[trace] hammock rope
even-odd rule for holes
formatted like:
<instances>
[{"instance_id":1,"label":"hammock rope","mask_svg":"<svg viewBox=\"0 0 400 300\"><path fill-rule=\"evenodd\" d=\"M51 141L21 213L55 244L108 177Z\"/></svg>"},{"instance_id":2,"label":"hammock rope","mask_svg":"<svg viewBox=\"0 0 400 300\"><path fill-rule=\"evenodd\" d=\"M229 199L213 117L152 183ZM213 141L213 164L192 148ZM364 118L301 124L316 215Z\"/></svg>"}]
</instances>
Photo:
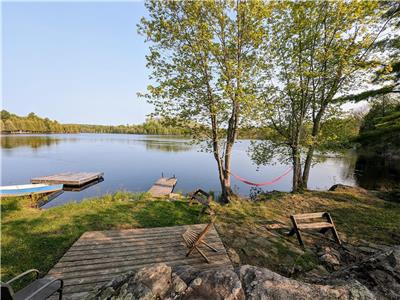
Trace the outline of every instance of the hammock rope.
<instances>
[{"instance_id":1,"label":"hammock rope","mask_svg":"<svg viewBox=\"0 0 400 300\"><path fill-rule=\"evenodd\" d=\"M260 183L255 183L247 180L233 173L228 171L228 172L238 180L246 184L256 186L258 187L267 185L271 185L279 181L292 171L293 168L291 167L281 175L277 177L271 181L264 182Z\"/></svg>"}]
</instances>

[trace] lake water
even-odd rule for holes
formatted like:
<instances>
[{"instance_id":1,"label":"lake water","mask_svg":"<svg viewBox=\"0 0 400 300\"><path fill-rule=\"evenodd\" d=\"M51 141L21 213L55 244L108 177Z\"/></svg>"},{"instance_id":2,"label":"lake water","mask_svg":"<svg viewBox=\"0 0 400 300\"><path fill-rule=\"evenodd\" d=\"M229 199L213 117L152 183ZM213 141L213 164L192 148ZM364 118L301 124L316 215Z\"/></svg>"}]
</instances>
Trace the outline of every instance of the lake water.
<instances>
[{"instance_id":1,"label":"lake water","mask_svg":"<svg viewBox=\"0 0 400 300\"><path fill-rule=\"evenodd\" d=\"M191 145L189 140L176 137L162 136L110 134L84 134L62 135L11 135L1 137L1 155L2 169L1 185L29 184L32 177L51 175L63 172L104 172L104 181L94 185L80 192L65 192L44 206L49 207L71 201L79 201L85 198L114 192L118 190L124 190L136 192L146 191L163 174L167 177L175 175L179 180L174 191L190 192L197 188L216 191L220 190L215 161L211 153L201 152L199 146ZM349 185L357 185L358 180L355 175L356 155L350 152L345 155L326 157L324 161L314 166L310 175L309 188L325 190L337 182ZM252 162L246 151L251 142L247 140L239 140L234 147L232 163L232 171L238 175L254 182L262 182L271 180L285 172L289 167L278 163L258 168ZM264 187L263 190L272 190L289 191L291 187L291 173L276 184ZM251 187L232 178L233 187L240 195L248 196Z\"/></svg>"}]
</instances>

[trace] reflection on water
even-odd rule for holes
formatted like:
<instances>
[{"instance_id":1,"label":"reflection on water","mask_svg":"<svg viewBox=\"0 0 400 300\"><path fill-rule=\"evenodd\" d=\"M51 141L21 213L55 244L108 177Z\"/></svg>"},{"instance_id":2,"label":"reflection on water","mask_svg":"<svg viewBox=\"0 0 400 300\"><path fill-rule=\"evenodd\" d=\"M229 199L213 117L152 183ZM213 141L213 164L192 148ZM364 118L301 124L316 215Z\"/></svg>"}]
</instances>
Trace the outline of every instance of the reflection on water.
<instances>
[{"instance_id":1,"label":"reflection on water","mask_svg":"<svg viewBox=\"0 0 400 300\"><path fill-rule=\"evenodd\" d=\"M355 165L355 176L358 185L364 188L369 189L375 189L379 190L391 188L400 183L400 158L398 157L387 154L377 155L378 154L365 153L361 152L358 156Z\"/></svg>"},{"instance_id":2,"label":"reflection on water","mask_svg":"<svg viewBox=\"0 0 400 300\"><path fill-rule=\"evenodd\" d=\"M168 141L154 140L148 139L150 140L141 140L145 143L147 151L148 150L152 150L170 152L177 152L188 151L192 148L190 144L186 142Z\"/></svg>"},{"instance_id":3,"label":"reflection on water","mask_svg":"<svg viewBox=\"0 0 400 300\"><path fill-rule=\"evenodd\" d=\"M86 187L78 191L68 191L68 186L63 194L46 204L45 208L73 201L80 201L85 198L99 196L119 190L138 192L147 191L163 172L167 176L175 174L178 179L176 190L186 193L199 188L218 193L220 189L215 160L211 154L202 152L200 145L192 145L188 139L169 136L156 136L117 134L56 134L52 135L24 135L2 136L1 148L2 170L1 185L28 184L31 178L46 175L67 172L84 172L99 171L104 172L104 181ZM381 176L383 182L388 173L375 169L371 169L369 164L362 164L362 159L354 152L322 157L310 172L309 189L328 189L335 183L365 186L377 176ZM288 166L282 164L276 159L269 165L257 168L253 163L247 151L251 141L241 140L235 144L232 155L232 172L253 182L265 182L277 177L287 170ZM291 191L291 174L273 185L264 187L265 192L272 190ZM251 187L232 178L232 188L247 197ZM394 169L397 174L399 169L397 163Z\"/></svg>"},{"instance_id":4,"label":"reflection on water","mask_svg":"<svg viewBox=\"0 0 400 300\"><path fill-rule=\"evenodd\" d=\"M80 192L93 186L104 181L104 179L102 176L101 178L93 180L84 185L78 186L79 187L73 186L64 185L63 188L64 191L79 192Z\"/></svg>"},{"instance_id":5,"label":"reflection on water","mask_svg":"<svg viewBox=\"0 0 400 300\"><path fill-rule=\"evenodd\" d=\"M49 136L29 136L5 135L1 135L1 148L10 149L20 147L29 147L35 149L45 146L50 146L54 144L60 143L60 139Z\"/></svg>"}]
</instances>

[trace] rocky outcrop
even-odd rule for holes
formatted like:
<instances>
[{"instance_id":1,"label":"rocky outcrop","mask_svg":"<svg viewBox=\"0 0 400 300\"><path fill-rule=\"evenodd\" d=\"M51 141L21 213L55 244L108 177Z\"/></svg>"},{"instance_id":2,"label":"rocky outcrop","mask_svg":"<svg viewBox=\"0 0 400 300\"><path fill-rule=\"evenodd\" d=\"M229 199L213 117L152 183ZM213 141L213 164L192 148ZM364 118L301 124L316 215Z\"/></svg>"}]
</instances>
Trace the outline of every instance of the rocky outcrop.
<instances>
[{"instance_id":1,"label":"rocky outcrop","mask_svg":"<svg viewBox=\"0 0 400 300\"><path fill-rule=\"evenodd\" d=\"M182 299L188 300L192 299L201 300L208 300L212 299L217 300L244 300L245 298L244 292L242 288L242 285L237 274L233 270L226 268L227 269L212 270L206 271L201 273L193 280L183 296Z\"/></svg>"},{"instance_id":2,"label":"rocky outcrop","mask_svg":"<svg viewBox=\"0 0 400 300\"><path fill-rule=\"evenodd\" d=\"M333 284L311 284L287 278L264 268L246 265L236 269L226 268L204 271L185 279L190 281L188 284L175 273L173 273L170 267L164 264L157 264L134 272L130 272L113 280L95 292L87 296L86 300L104 299L123 300L138 299L136 300L175 299L186 300L190 299L199 300L240 300L249 299L253 300L286 299L335 299L350 300L361 299L366 300L375 298L371 291L357 280L337 281ZM186 276L195 273L186 272Z\"/></svg>"},{"instance_id":3,"label":"rocky outcrop","mask_svg":"<svg viewBox=\"0 0 400 300\"><path fill-rule=\"evenodd\" d=\"M337 271L324 278L318 280L314 280L314 282L335 282L335 280L357 280L365 286L380 299L400 299L400 246L396 246L380 252L360 262Z\"/></svg>"},{"instance_id":4,"label":"rocky outcrop","mask_svg":"<svg viewBox=\"0 0 400 300\"><path fill-rule=\"evenodd\" d=\"M355 280L333 286L334 285L310 284L287 278L271 271L267 269L246 265L239 268L239 275L246 295L246 299L253 300L294 299L304 300L323 299L366 299L375 299L374 295L362 284Z\"/></svg>"},{"instance_id":5,"label":"rocky outcrop","mask_svg":"<svg viewBox=\"0 0 400 300\"><path fill-rule=\"evenodd\" d=\"M186 290L186 284L181 282L179 278L173 273L171 267L164 264L156 264L149 267L143 268L135 272L129 272L121 276L115 278L97 291L87 296L86 299L104 299L127 300L147 300L164 299L168 297L174 297L176 293Z\"/></svg>"}]
</instances>

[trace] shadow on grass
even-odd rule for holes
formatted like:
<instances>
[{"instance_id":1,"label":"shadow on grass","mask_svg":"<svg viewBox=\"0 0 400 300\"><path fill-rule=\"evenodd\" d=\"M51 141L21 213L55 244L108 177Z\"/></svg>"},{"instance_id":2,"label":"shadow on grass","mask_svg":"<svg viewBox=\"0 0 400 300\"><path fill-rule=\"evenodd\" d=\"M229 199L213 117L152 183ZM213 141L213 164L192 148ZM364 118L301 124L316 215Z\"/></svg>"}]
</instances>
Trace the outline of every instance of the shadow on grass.
<instances>
[{"instance_id":1,"label":"shadow on grass","mask_svg":"<svg viewBox=\"0 0 400 300\"><path fill-rule=\"evenodd\" d=\"M2 198L1 201L1 215L3 218L8 216L9 214L19 210L21 210L22 206L21 203L18 198Z\"/></svg>"}]
</instances>

